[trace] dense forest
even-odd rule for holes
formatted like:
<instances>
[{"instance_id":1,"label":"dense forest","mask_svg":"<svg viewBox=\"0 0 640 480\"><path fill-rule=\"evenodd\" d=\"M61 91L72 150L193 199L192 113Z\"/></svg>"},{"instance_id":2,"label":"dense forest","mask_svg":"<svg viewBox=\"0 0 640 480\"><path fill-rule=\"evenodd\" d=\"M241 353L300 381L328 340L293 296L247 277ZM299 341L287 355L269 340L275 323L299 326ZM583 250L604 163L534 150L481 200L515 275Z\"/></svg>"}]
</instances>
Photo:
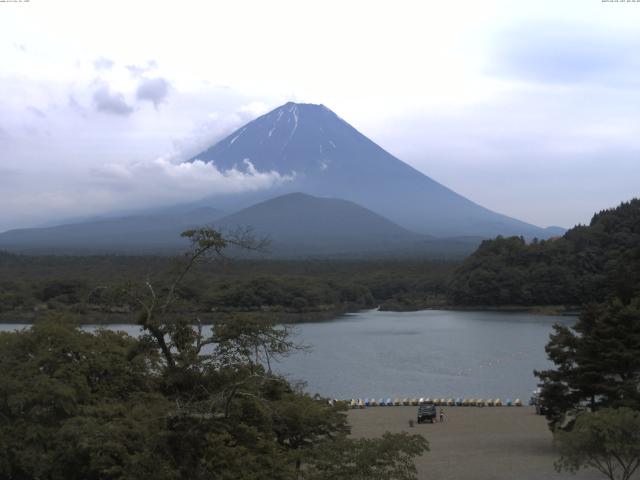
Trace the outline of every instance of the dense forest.
<instances>
[{"instance_id":1,"label":"dense forest","mask_svg":"<svg viewBox=\"0 0 640 480\"><path fill-rule=\"evenodd\" d=\"M542 241L534 240L528 244L522 237L499 238L485 241L455 272L449 285L449 302L458 305L485 305L489 306L506 305L580 305L590 302L599 302L614 297L627 301L640 293L640 199L635 199L612 209L602 211L594 215L588 226L579 225L567 231L563 237Z\"/></svg>"},{"instance_id":2,"label":"dense forest","mask_svg":"<svg viewBox=\"0 0 640 480\"><path fill-rule=\"evenodd\" d=\"M176 266L172 275L155 282L149 279L127 285L127 294L137 309L128 318L140 325L143 334L138 338L107 330L90 333L82 330L64 314L56 314L21 331L0 333L0 478L21 480L140 479L175 480L179 479L312 480L416 479L414 458L429 450L427 441L419 435L385 433L381 438L351 439L345 411L347 405L309 395L271 370L271 361L300 348L289 338L286 326L247 319L213 323L210 335L194 325L192 313L179 290L198 261L226 246L219 233L204 229L192 234L195 249Z\"/></svg>"},{"instance_id":3,"label":"dense forest","mask_svg":"<svg viewBox=\"0 0 640 480\"><path fill-rule=\"evenodd\" d=\"M614 297L625 301L640 293L640 200L632 200L616 208L597 213L588 226L578 225L559 238L528 242L518 236L484 241L476 251L462 263L421 259L315 260L256 260L221 258L197 265L178 291L181 302L205 322L230 315L257 316L282 322L311 321L333 318L341 313L376 307L391 310L411 310L434 307L479 306L497 307L506 305L526 307L544 305L577 306ZM161 281L172 273L179 259L159 256L28 256L0 252L0 322L31 322L54 311L67 311L84 323L107 323L124 321L136 308L124 294L129 284L145 279Z\"/></svg>"},{"instance_id":4,"label":"dense forest","mask_svg":"<svg viewBox=\"0 0 640 480\"><path fill-rule=\"evenodd\" d=\"M243 259L218 259L195 265L190 276L181 284L178 292L181 302L206 322L228 315L259 316L286 322L329 319L344 312L377 307L396 310L410 310L445 304L447 279L457 264L445 262L422 260L352 260L254 261ZM137 308L125 294L127 285L148 279L160 282L172 274L180 259L157 256L26 256L0 252L0 320L6 322L30 322L55 311L67 311L84 323L105 323L123 321Z\"/></svg>"}]
</instances>

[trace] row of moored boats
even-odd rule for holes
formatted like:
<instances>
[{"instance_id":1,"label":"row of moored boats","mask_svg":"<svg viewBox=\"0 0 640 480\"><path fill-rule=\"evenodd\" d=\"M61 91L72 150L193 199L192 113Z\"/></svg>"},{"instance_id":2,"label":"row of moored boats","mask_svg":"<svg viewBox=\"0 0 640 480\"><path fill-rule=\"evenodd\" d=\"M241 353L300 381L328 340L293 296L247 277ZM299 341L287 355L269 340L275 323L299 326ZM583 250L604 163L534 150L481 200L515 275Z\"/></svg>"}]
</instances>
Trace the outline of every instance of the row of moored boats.
<instances>
[{"instance_id":1,"label":"row of moored boats","mask_svg":"<svg viewBox=\"0 0 640 480\"><path fill-rule=\"evenodd\" d=\"M349 406L352 408L361 408L377 406L415 406L427 404L432 404L438 406L471 406L486 407L515 406L519 407L523 405L522 401L518 398L514 400L507 399L503 402L499 397L495 399L467 398L446 399L442 398L438 399L424 398L405 398L401 399L397 398L393 399L389 398L383 399L354 399L349 400Z\"/></svg>"}]
</instances>

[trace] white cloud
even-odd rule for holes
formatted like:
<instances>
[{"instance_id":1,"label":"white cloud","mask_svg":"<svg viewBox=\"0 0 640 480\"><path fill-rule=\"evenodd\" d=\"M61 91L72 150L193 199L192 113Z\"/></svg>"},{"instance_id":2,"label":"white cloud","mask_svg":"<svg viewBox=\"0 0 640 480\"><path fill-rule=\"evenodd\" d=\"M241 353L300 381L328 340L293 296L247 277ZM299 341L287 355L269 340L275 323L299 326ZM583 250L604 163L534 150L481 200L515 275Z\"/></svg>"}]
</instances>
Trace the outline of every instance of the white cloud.
<instances>
[{"instance_id":1,"label":"white cloud","mask_svg":"<svg viewBox=\"0 0 640 480\"><path fill-rule=\"evenodd\" d=\"M114 66L114 62L111 60L103 57L99 57L101 58L96 59L93 63L96 70L109 70Z\"/></svg>"},{"instance_id":2,"label":"white cloud","mask_svg":"<svg viewBox=\"0 0 640 480\"><path fill-rule=\"evenodd\" d=\"M108 164L92 169L95 184L107 190L122 192L128 197L127 202L134 202L138 205L147 204L180 202L197 200L204 197L259 190L273 187L292 180L294 176L281 174L275 171L261 172L257 171L249 159L245 159L246 173L237 169L221 171L213 164L200 161L174 163L166 158L159 158L149 162L138 162L130 164Z\"/></svg>"},{"instance_id":3,"label":"white cloud","mask_svg":"<svg viewBox=\"0 0 640 480\"><path fill-rule=\"evenodd\" d=\"M158 158L149 162L109 163L91 168L87 175L74 175L70 178L62 179L53 175L49 179L49 187L45 190L30 189L24 179L11 178L11 182L5 186L0 180L0 187L6 187L7 195L0 207L0 231L19 226L32 226L51 222L51 218L66 219L83 218L115 211L135 210L164 205L171 205L199 200L218 195L261 190L283 184L294 179L294 175L282 175L275 171L258 172L250 162L246 159L246 173L236 169L220 171L212 164L200 161L175 163L166 158ZM0 174L15 177L15 172L0 170ZM25 217L31 219L28 223L23 221ZM21 218L22 224L17 223Z\"/></svg>"}]
</instances>

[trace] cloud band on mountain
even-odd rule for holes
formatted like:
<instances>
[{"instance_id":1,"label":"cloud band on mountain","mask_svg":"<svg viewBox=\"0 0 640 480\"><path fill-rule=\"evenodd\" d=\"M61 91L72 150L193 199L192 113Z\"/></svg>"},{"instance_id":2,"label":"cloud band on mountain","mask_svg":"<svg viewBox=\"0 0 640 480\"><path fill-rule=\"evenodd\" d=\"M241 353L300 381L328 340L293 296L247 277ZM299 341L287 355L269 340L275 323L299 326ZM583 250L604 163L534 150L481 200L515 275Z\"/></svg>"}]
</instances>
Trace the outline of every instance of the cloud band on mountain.
<instances>
[{"instance_id":1,"label":"cloud band on mountain","mask_svg":"<svg viewBox=\"0 0 640 480\"><path fill-rule=\"evenodd\" d=\"M274 171L261 172L256 170L249 160L245 160L245 172L235 168L222 171L212 164L199 161L184 163L174 163L166 158L159 158L149 162L119 163L110 163L90 169L89 178L71 185L64 185L39 192L18 189L6 198L0 210L0 214L16 211L34 218L41 223L46 221L42 213L47 212L58 218L83 218L109 211L121 211L131 209L141 209L164 205L170 205L200 200L204 197L261 190L270 188L293 180L295 175L282 175ZM0 178L10 178L10 170L0 169ZM7 214L7 222L18 221ZM20 179L13 178L11 184Z\"/></svg>"},{"instance_id":2,"label":"cloud band on mountain","mask_svg":"<svg viewBox=\"0 0 640 480\"><path fill-rule=\"evenodd\" d=\"M103 189L112 190L131 197L132 202L148 203L190 201L211 195L219 195L266 189L293 180L294 175L283 175L275 171L259 172L247 158L244 162L245 169L234 168L220 171L215 165L198 160L192 162L174 163L166 158L159 158L149 162L140 162L129 164L109 164L92 169L94 182Z\"/></svg>"}]
</instances>

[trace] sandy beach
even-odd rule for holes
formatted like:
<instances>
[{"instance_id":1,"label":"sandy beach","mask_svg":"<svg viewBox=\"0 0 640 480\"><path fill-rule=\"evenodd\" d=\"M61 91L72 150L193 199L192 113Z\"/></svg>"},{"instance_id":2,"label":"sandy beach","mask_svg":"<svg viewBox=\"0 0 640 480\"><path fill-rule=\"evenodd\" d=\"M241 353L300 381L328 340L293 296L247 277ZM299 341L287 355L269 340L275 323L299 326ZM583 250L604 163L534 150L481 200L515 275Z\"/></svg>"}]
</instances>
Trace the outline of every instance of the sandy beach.
<instances>
[{"instance_id":1,"label":"sandy beach","mask_svg":"<svg viewBox=\"0 0 640 480\"><path fill-rule=\"evenodd\" d=\"M349 411L349 421L352 426L352 434L356 437L377 437L386 431L397 432L404 431L423 434L430 444L430 452L417 459L418 478L434 480L498 480L583 479L604 479L603 475L594 470L584 470L575 475L564 473L559 475L555 470L553 464L558 457L552 446L552 437L547 427L544 417L536 415L533 407L444 407L445 421L440 423L409 426L409 420L416 418L417 407L375 407Z\"/></svg>"}]
</instances>

